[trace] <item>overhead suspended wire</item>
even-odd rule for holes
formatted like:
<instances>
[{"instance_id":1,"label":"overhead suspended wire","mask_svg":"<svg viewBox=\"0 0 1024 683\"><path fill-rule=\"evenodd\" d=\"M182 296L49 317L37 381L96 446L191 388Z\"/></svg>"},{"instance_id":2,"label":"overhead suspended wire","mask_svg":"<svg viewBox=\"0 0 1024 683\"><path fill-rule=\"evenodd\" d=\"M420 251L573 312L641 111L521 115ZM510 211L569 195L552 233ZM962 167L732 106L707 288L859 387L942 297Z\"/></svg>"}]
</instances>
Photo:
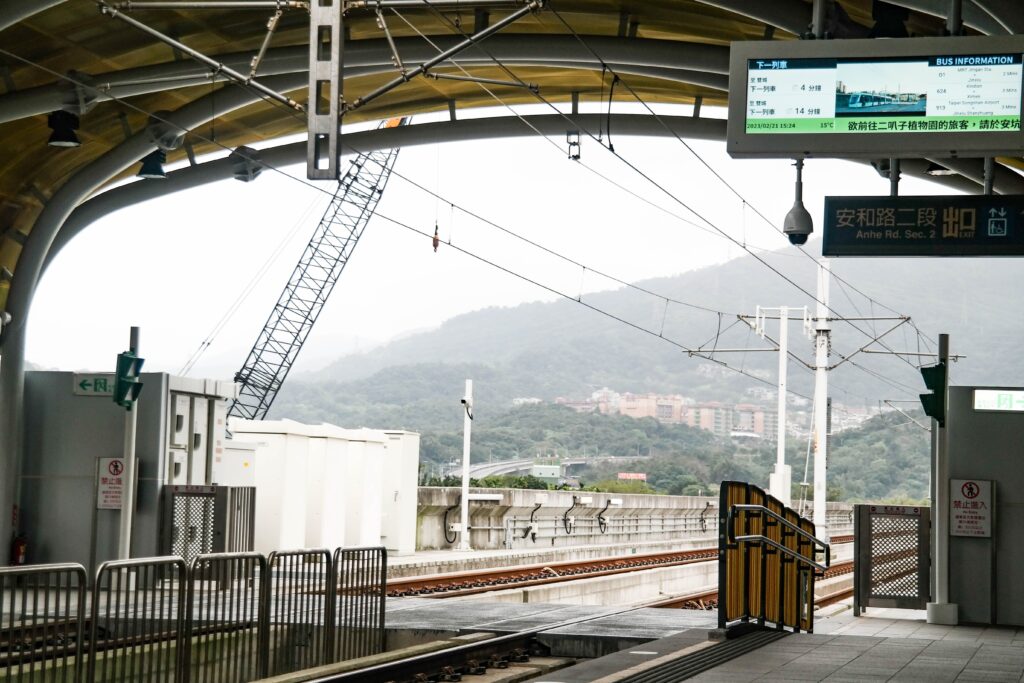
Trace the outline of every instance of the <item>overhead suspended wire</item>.
<instances>
[{"instance_id":1,"label":"overhead suspended wire","mask_svg":"<svg viewBox=\"0 0 1024 683\"><path fill-rule=\"evenodd\" d=\"M678 141L726 187L743 202L749 204L745 198L658 115L650 106L583 38L554 8L549 6L550 10L566 28L602 65L602 74L606 71L613 74L613 82L622 82L629 92L668 133ZM737 240L692 208L616 152L610 144L605 148L612 154L656 187L720 234L753 257L813 300L818 302L817 298L756 254L743 242ZM500 60L484 48L478 46L493 62L519 83L523 84L522 80ZM875 301L882 307L898 315L903 315L869 296L841 277L831 274L870 301ZM423 0L424 4L431 8L434 13L464 36L465 32L458 26L453 25L451 21L427 0ZM826 303L820 302L840 320L869 337L868 332L846 319ZM535 91L534 96L571 123L575 123L543 96ZM785 234L755 206L751 204L751 209L767 224L778 232ZM600 144L601 140L585 129L588 136ZM816 259L801 248L802 253L816 263ZM913 367L909 360L898 355L899 359ZM880 344L888 350L893 350L885 344ZM608 101L610 114L611 96Z\"/></svg>"},{"instance_id":2,"label":"overhead suspended wire","mask_svg":"<svg viewBox=\"0 0 1024 683\"><path fill-rule=\"evenodd\" d=\"M785 234L779 227L754 205L750 204L742 194L730 183L687 142L664 123L648 104L629 84L625 79L620 79L623 84L640 104L674 137L713 175L731 192L745 204L749 204L752 210L766 224L781 234ZM601 63L603 69L607 69L618 78L619 76L560 13L549 3L548 8L559 21L576 39L593 56ZM874 299L838 275L832 274L836 279L844 282L860 295L897 315L902 315L894 309L888 307ZM812 261L816 262L815 257L808 253L803 245L797 245L799 251Z\"/></svg>"},{"instance_id":3,"label":"overhead suspended wire","mask_svg":"<svg viewBox=\"0 0 1024 683\"><path fill-rule=\"evenodd\" d=\"M662 335L655 331L633 322L588 302L579 300L571 294L557 289L465 248L453 244L449 247L458 252L555 295L575 303L638 331L660 339L678 348L692 357L697 357L743 375L760 383L775 386L774 382L737 368L696 348L691 347ZM378 213L378 217L399 227L426 238L432 239L432 234L424 231L397 219ZM810 400L810 398L795 391L787 390L787 393Z\"/></svg>"},{"instance_id":4,"label":"overhead suspended wire","mask_svg":"<svg viewBox=\"0 0 1024 683\"><path fill-rule=\"evenodd\" d=\"M575 259L532 240L480 214L457 203L448 197L434 191L397 171L393 171L392 175L420 190L448 204L452 209L456 209L467 216L479 221L520 241L575 266L623 286L678 305L715 314L722 313L729 315L740 315L736 313L727 312L674 298L654 291L627 281L583 263ZM348 149L358 152L355 148L345 145Z\"/></svg>"},{"instance_id":5,"label":"overhead suspended wire","mask_svg":"<svg viewBox=\"0 0 1024 683\"><path fill-rule=\"evenodd\" d=\"M263 279L272 266L277 262L283 253L284 246L292 240L302 227L306 226L306 221L310 216L319 198L313 197L304 211L296 221L293 226L277 244L225 312L197 348L193 354L176 374L186 376L206 352Z\"/></svg>"},{"instance_id":6,"label":"overhead suspended wire","mask_svg":"<svg viewBox=\"0 0 1024 683\"><path fill-rule=\"evenodd\" d=\"M704 222L716 232L749 253L756 259L800 291L817 301L816 298L786 276L752 252L748 247L741 244L733 237L692 209L676 196L652 179L633 164L613 151L609 151L617 158L649 182ZM233 150L220 142L205 137L194 129L190 129L179 125L161 116L114 96L108 95L110 100L128 108L148 116L154 120L162 122L205 142L209 143L226 151L233 152L246 159L252 161L256 160L237 150ZM769 381L736 368L718 359L708 358L701 353L644 328L612 314L603 311L587 303L578 301L578 303L635 328L660 337L686 351L690 355L702 358L754 379L759 382L772 385ZM55 77L82 87L89 87L85 84L66 74L62 74L21 56L0 47L0 53L48 73ZM517 112L482 84L479 85L497 101L506 107L536 133L557 147L558 146ZM279 173L292 180L325 194L329 194L326 190L271 165L261 162L269 170ZM517 76L491 54L487 53L489 57L513 78L521 83ZM521 275L523 279L571 300L577 300L572 297L547 287ZM572 122L567 116L560 111L550 102L538 94L534 94L543 102L568 121ZM377 214L382 218L413 230L416 229L381 214ZM656 207L661 207L631 191L627 190L631 194ZM514 275L519 275L510 270L492 263L499 269ZM593 134L588 130L583 128L589 138L594 139ZM883 379L880 375L862 368L874 376ZM473 254L469 254L487 263L491 262ZM790 391L789 393L806 398L806 396ZM469 255L467 251L451 245L455 248ZM253 93L265 101L270 102L257 93ZM858 368L862 367L851 361L850 364ZM651 293L656 297L665 298L657 293ZM660 118L655 114L655 118L664 125ZM605 178L602 173L594 172L601 177ZM417 30L419 34L430 42L425 36ZM609 181L621 188L622 186L617 183ZM689 221L685 221L692 225L696 225ZM447 17L441 17L448 21ZM674 216L673 212L667 212Z\"/></svg>"},{"instance_id":7,"label":"overhead suspended wire","mask_svg":"<svg viewBox=\"0 0 1024 683\"><path fill-rule=\"evenodd\" d=\"M716 358L710 358L703 353L655 332L587 302L577 300L572 296L458 246L453 244L451 248L494 268L527 282L558 296L565 298L593 311L634 329L661 339L685 352L690 356L702 359L743 375L757 382L773 386L772 382L746 371L734 367ZM111 101L163 123L203 141L252 161L256 159L196 132L197 128L189 128L180 125L159 114L147 110L117 97L110 96ZM0 47L0 53L45 72L55 77L82 87L89 87L68 75L59 73L40 64ZM294 176L271 164L261 161L263 168L276 173L326 196L332 196L331 192L307 180ZM377 211L374 216L432 240L432 235ZM810 397L788 389L787 393L806 399Z\"/></svg>"},{"instance_id":8,"label":"overhead suspended wire","mask_svg":"<svg viewBox=\"0 0 1024 683\"><path fill-rule=\"evenodd\" d=\"M710 228L688 219L680 215L627 187L579 159L573 159L576 163L594 175L643 203L667 215L708 234L717 234ZM564 150L556 143L548 137L512 106L507 103L483 83L475 83L500 106L504 108L542 139L563 154ZM401 19L423 40L439 53L443 51L430 37L424 34L396 10L392 8L392 12ZM464 75L471 76L470 72L460 65L455 58L450 58L447 62L460 70ZM772 248L751 246L752 249L759 250L766 253L772 252ZM347 145L342 145L353 151L360 151ZM564 114L557 112L565 118Z\"/></svg>"},{"instance_id":9,"label":"overhead suspended wire","mask_svg":"<svg viewBox=\"0 0 1024 683\"><path fill-rule=\"evenodd\" d=\"M673 200L709 226L716 232L745 251L777 275L813 300L822 304L839 319L866 336L871 337L870 333L839 314L836 310L829 306L756 254L744 241L740 242L699 213L611 148L606 148L610 153ZM629 91L666 130L681 143L718 178L727 185L726 181L652 110L648 104L626 83L622 81ZM582 130L593 140L605 147L590 131L579 125L562 112L538 92L533 92L534 96L571 124ZM489 89L480 83L481 88L525 123L539 136L554 145L555 143L528 122L517 112ZM564 19L555 12L559 19L602 65L602 69L615 74L614 70L595 52L586 43ZM511 78L521 85L526 85L515 73L485 48L479 45L477 47L484 53ZM453 26L456 31L465 37L468 35L458 26L454 26L450 20L427 0L423 0L441 20ZM430 39L403 18L406 24L436 49L440 50ZM765 217L753 204L751 209L777 231L782 232ZM858 363L849 361L850 365L876 377L882 377L876 373L870 372ZM896 353L888 345L880 341L879 345L891 352ZM909 360L897 355L898 359L913 367ZM870 300L872 300L851 284L846 284ZM728 187L744 201L746 201L735 189ZM879 304L897 314L902 315L889 307ZM469 74L466 70L459 66L463 73ZM802 251L807 257L811 256Z\"/></svg>"}]
</instances>

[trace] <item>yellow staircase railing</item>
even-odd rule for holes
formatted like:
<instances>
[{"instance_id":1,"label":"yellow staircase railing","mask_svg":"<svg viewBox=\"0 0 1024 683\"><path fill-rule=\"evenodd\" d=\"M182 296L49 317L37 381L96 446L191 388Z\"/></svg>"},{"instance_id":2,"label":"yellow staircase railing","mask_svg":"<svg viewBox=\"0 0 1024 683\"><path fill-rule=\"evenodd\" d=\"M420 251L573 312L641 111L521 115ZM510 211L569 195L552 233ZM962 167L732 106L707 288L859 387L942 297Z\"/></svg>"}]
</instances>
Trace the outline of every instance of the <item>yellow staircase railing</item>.
<instances>
[{"instance_id":1,"label":"yellow staircase railing","mask_svg":"<svg viewBox=\"0 0 1024 683\"><path fill-rule=\"evenodd\" d=\"M758 628L813 632L814 578L823 576L830 564L830 546L816 537L814 524L756 486L742 482L722 482L720 493L719 548L719 628L729 632Z\"/></svg>"}]
</instances>

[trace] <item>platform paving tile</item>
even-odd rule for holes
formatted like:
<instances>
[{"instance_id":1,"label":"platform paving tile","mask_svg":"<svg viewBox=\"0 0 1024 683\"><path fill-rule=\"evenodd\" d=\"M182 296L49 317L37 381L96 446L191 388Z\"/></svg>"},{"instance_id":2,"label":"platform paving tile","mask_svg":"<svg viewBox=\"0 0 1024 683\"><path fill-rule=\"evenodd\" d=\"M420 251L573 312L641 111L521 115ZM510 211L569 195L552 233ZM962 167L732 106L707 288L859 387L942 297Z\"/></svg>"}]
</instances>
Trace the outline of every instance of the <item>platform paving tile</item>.
<instances>
[{"instance_id":1,"label":"platform paving tile","mask_svg":"<svg viewBox=\"0 0 1024 683\"><path fill-rule=\"evenodd\" d=\"M1021 676L1019 672L1005 671L999 671L976 669L968 669L963 671L957 676L956 681L979 681L1016 682L1021 680Z\"/></svg>"}]
</instances>

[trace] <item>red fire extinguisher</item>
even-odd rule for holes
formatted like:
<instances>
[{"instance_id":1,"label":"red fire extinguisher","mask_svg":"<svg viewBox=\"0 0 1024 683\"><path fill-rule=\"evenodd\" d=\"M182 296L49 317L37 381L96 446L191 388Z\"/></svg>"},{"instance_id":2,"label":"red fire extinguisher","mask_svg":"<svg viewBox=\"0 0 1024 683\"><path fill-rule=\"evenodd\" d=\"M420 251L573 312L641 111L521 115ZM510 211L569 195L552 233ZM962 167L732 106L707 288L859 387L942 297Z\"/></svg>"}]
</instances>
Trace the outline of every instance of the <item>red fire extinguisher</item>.
<instances>
[{"instance_id":1,"label":"red fire extinguisher","mask_svg":"<svg viewBox=\"0 0 1024 683\"><path fill-rule=\"evenodd\" d=\"M11 548L11 554L10 561L12 565L25 565L27 558L27 539L23 534L19 534L12 539Z\"/></svg>"}]
</instances>

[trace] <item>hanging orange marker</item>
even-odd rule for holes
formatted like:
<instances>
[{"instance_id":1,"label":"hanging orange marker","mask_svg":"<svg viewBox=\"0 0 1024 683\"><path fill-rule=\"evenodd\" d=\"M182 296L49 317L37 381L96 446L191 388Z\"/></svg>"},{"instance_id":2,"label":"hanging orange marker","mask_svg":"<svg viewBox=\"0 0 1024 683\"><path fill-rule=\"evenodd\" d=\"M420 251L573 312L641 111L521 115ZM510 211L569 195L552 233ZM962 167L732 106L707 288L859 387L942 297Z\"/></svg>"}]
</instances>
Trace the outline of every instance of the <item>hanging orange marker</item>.
<instances>
[{"instance_id":1,"label":"hanging orange marker","mask_svg":"<svg viewBox=\"0 0 1024 683\"><path fill-rule=\"evenodd\" d=\"M435 231L432 242L434 252L436 253L438 249L440 241L439 238L439 229L437 223L435 223Z\"/></svg>"}]
</instances>

